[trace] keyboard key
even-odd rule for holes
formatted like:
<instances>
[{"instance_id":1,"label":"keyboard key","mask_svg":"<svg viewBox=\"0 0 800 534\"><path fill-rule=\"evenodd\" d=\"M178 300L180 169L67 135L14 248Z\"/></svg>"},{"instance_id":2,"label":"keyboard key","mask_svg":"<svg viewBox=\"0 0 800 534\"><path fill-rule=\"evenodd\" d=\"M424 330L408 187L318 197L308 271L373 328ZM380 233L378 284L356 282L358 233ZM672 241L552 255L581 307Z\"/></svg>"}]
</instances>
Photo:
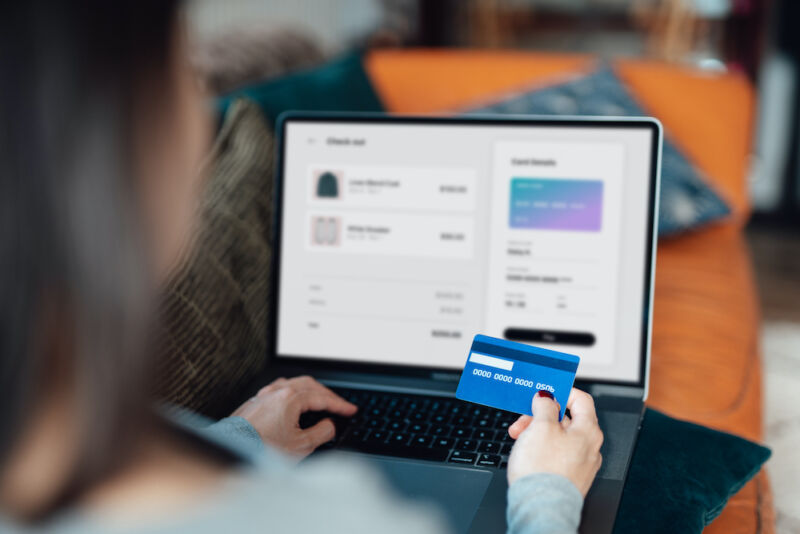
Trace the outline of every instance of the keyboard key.
<instances>
[{"instance_id":1,"label":"keyboard key","mask_svg":"<svg viewBox=\"0 0 800 534\"><path fill-rule=\"evenodd\" d=\"M456 448L460 450L469 451L475 451L477 447L478 443L477 441L470 439L459 439L456 444Z\"/></svg>"},{"instance_id":2,"label":"keyboard key","mask_svg":"<svg viewBox=\"0 0 800 534\"><path fill-rule=\"evenodd\" d=\"M351 403L354 404L358 405L362 400L362 396L360 393L352 392L347 392L349 393L344 393L342 394L343 398L344 398Z\"/></svg>"},{"instance_id":3,"label":"keyboard key","mask_svg":"<svg viewBox=\"0 0 800 534\"><path fill-rule=\"evenodd\" d=\"M496 442L488 441L484 441L478 446L478 451L484 453L498 453L500 450L500 444Z\"/></svg>"},{"instance_id":4,"label":"keyboard key","mask_svg":"<svg viewBox=\"0 0 800 534\"><path fill-rule=\"evenodd\" d=\"M481 418L476 420L473 424L473 426L480 428L490 428L494 426L494 422L491 419L487 418Z\"/></svg>"},{"instance_id":5,"label":"keyboard key","mask_svg":"<svg viewBox=\"0 0 800 534\"><path fill-rule=\"evenodd\" d=\"M393 431L404 431L406 427L407 426L405 422L396 420L394 421L390 421L388 425L387 424L387 429Z\"/></svg>"},{"instance_id":6,"label":"keyboard key","mask_svg":"<svg viewBox=\"0 0 800 534\"><path fill-rule=\"evenodd\" d=\"M455 440L454 438L446 437L436 437L433 441L431 445L432 447L441 448L445 448L450 449L453 447Z\"/></svg>"},{"instance_id":7,"label":"keyboard key","mask_svg":"<svg viewBox=\"0 0 800 534\"><path fill-rule=\"evenodd\" d=\"M501 448L500 453L501 451L501 454L507 455L511 453L512 445L511 443L504 443Z\"/></svg>"},{"instance_id":8,"label":"keyboard key","mask_svg":"<svg viewBox=\"0 0 800 534\"><path fill-rule=\"evenodd\" d=\"M375 443L380 443L385 442L388 437L389 432L380 430L372 431L367 437L365 441ZM488 452L490 451L485 451Z\"/></svg>"},{"instance_id":9,"label":"keyboard key","mask_svg":"<svg viewBox=\"0 0 800 534\"><path fill-rule=\"evenodd\" d=\"M430 425L423 423L413 423L409 426L408 431L415 434L427 433Z\"/></svg>"},{"instance_id":10,"label":"keyboard key","mask_svg":"<svg viewBox=\"0 0 800 534\"><path fill-rule=\"evenodd\" d=\"M452 431L452 427L447 425L440 425L431 427L429 433L434 435L449 436L451 431Z\"/></svg>"},{"instance_id":11,"label":"keyboard key","mask_svg":"<svg viewBox=\"0 0 800 534\"><path fill-rule=\"evenodd\" d=\"M387 441L393 444L404 444L408 443L409 439L409 435L405 433L399 432L394 432Z\"/></svg>"},{"instance_id":12,"label":"keyboard key","mask_svg":"<svg viewBox=\"0 0 800 534\"><path fill-rule=\"evenodd\" d=\"M450 455L449 462L453 463L469 465L473 465L477 456L476 453L457 450Z\"/></svg>"},{"instance_id":13,"label":"keyboard key","mask_svg":"<svg viewBox=\"0 0 800 534\"><path fill-rule=\"evenodd\" d=\"M504 415L499 418L501 420L511 423L515 422L520 416L521 415L509 412L504 412Z\"/></svg>"},{"instance_id":14,"label":"keyboard key","mask_svg":"<svg viewBox=\"0 0 800 534\"><path fill-rule=\"evenodd\" d=\"M444 414L436 414L430 418L430 422L435 425L441 425L446 423L449 418L450 417Z\"/></svg>"},{"instance_id":15,"label":"keyboard key","mask_svg":"<svg viewBox=\"0 0 800 534\"><path fill-rule=\"evenodd\" d=\"M484 416L487 412L487 409L482 407L471 407L468 412L467 411L465 415L469 415L473 417L480 417Z\"/></svg>"},{"instance_id":16,"label":"keyboard key","mask_svg":"<svg viewBox=\"0 0 800 534\"><path fill-rule=\"evenodd\" d=\"M477 466L488 467L495 467L499 466L501 459L499 455L489 454L480 454L477 461Z\"/></svg>"},{"instance_id":17,"label":"keyboard key","mask_svg":"<svg viewBox=\"0 0 800 534\"><path fill-rule=\"evenodd\" d=\"M504 460L504 461L501 462L500 467L500 468L504 469L507 468L508 464L508 462Z\"/></svg>"},{"instance_id":18,"label":"keyboard key","mask_svg":"<svg viewBox=\"0 0 800 534\"><path fill-rule=\"evenodd\" d=\"M456 415L451 418L450 423L455 426L466 427L472 426L473 418L468 416L460 415Z\"/></svg>"},{"instance_id":19,"label":"keyboard key","mask_svg":"<svg viewBox=\"0 0 800 534\"><path fill-rule=\"evenodd\" d=\"M501 421L503 420L496 422L495 427L498 431L507 431L507 430L510 425L511 424L507 421Z\"/></svg>"},{"instance_id":20,"label":"keyboard key","mask_svg":"<svg viewBox=\"0 0 800 534\"><path fill-rule=\"evenodd\" d=\"M471 428L456 427L451 431L451 436L458 438L467 438L471 437L473 432Z\"/></svg>"},{"instance_id":21,"label":"keyboard key","mask_svg":"<svg viewBox=\"0 0 800 534\"><path fill-rule=\"evenodd\" d=\"M420 422L425 421L426 417L426 414L420 411L413 411L408 414L408 419L414 422Z\"/></svg>"},{"instance_id":22,"label":"keyboard key","mask_svg":"<svg viewBox=\"0 0 800 534\"><path fill-rule=\"evenodd\" d=\"M356 428L349 431L344 437L342 441L342 445L358 443L362 441L366 436L369 430Z\"/></svg>"},{"instance_id":23,"label":"keyboard key","mask_svg":"<svg viewBox=\"0 0 800 534\"><path fill-rule=\"evenodd\" d=\"M495 439L499 441L508 442L512 442L515 440L509 435L508 431L498 431Z\"/></svg>"},{"instance_id":24,"label":"keyboard key","mask_svg":"<svg viewBox=\"0 0 800 534\"><path fill-rule=\"evenodd\" d=\"M429 446L433 438L432 436L423 434L421 435L416 435L412 437L411 441L411 445L425 447Z\"/></svg>"},{"instance_id":25,"label":"keyboard key","mask_svg":"<svg viewBox=\"0 0 800 534\"><path fill-rule=\"evenodd\" d=\"M371 429L377 430L381 430L384 428L385 422L383 419L374 418L366 419L364 426Z\"/></svg>"},{"instance_id":26,"label":"keyboard key","mask_svg":"<svg viewBox=\"0 0 800 534\"><path fill-rule=\"evenodd\" d=\"M492 430L482 430L478 429L473 435L474 438L480 440L494 440L495 436L495 432Z\"/></svg>"}]
</instances>

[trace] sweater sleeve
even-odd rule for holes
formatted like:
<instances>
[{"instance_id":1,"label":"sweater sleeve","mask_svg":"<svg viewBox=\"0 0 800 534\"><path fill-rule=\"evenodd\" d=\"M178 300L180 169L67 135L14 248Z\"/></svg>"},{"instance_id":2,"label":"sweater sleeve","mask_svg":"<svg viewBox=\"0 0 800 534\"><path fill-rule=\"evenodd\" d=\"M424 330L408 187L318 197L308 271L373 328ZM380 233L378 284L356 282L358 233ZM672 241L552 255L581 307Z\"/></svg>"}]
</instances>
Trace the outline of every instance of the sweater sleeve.
<instances>
[{"instance_id":1,"label":"sweater sleeve","mask_svg":"<svg viewBox=\"0 0 800 534\"><path fill-rule=\"evenodd\" d=\"M576 534L580 522L583 498L575 485L563 476L549 473L538 473L521 478L513 483L508 491L507 521L509 534Z\"/></svg>"},{"instance_id":2,"label":"sweater sleeve","mask_svg":"<svg viewBox=\"0 0 800 534\"><path fill-rule=\"evenodd\" d=\"M237 416L231 416L222 419L204 428L203 431L206 435L216 440L233 446L240 451L250 455L255 455L263 453L265 449L263 442L257 430L244 418Z\"/></svg>"}]
</instances>

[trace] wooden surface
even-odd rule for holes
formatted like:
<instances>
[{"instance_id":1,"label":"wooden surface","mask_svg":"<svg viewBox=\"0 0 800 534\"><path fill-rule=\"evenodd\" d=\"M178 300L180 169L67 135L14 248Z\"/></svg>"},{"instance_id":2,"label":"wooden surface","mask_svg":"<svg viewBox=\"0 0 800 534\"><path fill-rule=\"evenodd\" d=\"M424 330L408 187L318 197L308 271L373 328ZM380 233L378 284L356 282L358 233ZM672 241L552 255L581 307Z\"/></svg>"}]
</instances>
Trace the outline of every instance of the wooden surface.
<instances>
[{"instance_id":1,"label":"wooden surface","mask_svg":"<svg viewBox=\"0 0 800 534\"><path fill-rule=\"evenodd\" d=\"M657 256L651 392L648 404L669 414L755 440L762 439L761 363L758 342L759 309L749 254L741 230L749 212L746 180L755 98L747 81L738 75L710 75L663 64L632 61L614 63L619 75L646 110L661 120L669 136L704 173L709 184L729 203L735 213L727 221L672 239L660 241ZM590 70L595 63L590 57L513 52L403 50L373 52L365 59L368 72L388 110L401 113L455 112L492 101L501 96L564 80ZM774 516L768 480L764 471L732 498L720 517L705 530L710 533L774 533Z\"/></svg>"}]
</instances>

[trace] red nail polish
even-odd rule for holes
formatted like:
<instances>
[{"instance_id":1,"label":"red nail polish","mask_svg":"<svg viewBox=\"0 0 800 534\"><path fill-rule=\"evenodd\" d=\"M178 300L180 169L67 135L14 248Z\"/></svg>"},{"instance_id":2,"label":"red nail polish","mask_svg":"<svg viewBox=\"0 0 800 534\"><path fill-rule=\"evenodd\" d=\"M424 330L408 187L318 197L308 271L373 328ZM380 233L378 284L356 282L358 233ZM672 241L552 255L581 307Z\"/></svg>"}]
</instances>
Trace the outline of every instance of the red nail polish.
<instances>
[{"instance_id":1,"label":"red nail polish","mask_svg":"<svg viewBox=\"0 0 800 534\"><path fill-rule=\"evenodd\" d=\"M537 390L537 395L548 398L553 399L553 395L549 392L544 390L539 390L538 392Z\"/></svg>"}]
</instances>

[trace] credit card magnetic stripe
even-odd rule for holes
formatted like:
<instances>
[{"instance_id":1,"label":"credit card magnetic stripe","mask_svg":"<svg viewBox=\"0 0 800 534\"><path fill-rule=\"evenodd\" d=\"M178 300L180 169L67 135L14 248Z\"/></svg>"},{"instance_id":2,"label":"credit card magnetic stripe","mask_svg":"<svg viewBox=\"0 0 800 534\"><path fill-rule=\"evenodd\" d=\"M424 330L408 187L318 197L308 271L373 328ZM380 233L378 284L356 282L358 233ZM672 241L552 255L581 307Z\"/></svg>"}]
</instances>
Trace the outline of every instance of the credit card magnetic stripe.
<instances>
[{"instance_id":1,"label":"credit card magnetic stripe","mask_svg":"<svg viewBox=\"0 0 800 534\"><path fill-rule=\"evenodd\" d=\"M497 339L491 339L480 335L475 337L471 349L472 353L490 354L494 356L507 358L570 372L577 372L579 361L578 357L541 348L522 346L518 343ZM552 353L553 357L547 354Z\"/></svg>"}]
</instances>

